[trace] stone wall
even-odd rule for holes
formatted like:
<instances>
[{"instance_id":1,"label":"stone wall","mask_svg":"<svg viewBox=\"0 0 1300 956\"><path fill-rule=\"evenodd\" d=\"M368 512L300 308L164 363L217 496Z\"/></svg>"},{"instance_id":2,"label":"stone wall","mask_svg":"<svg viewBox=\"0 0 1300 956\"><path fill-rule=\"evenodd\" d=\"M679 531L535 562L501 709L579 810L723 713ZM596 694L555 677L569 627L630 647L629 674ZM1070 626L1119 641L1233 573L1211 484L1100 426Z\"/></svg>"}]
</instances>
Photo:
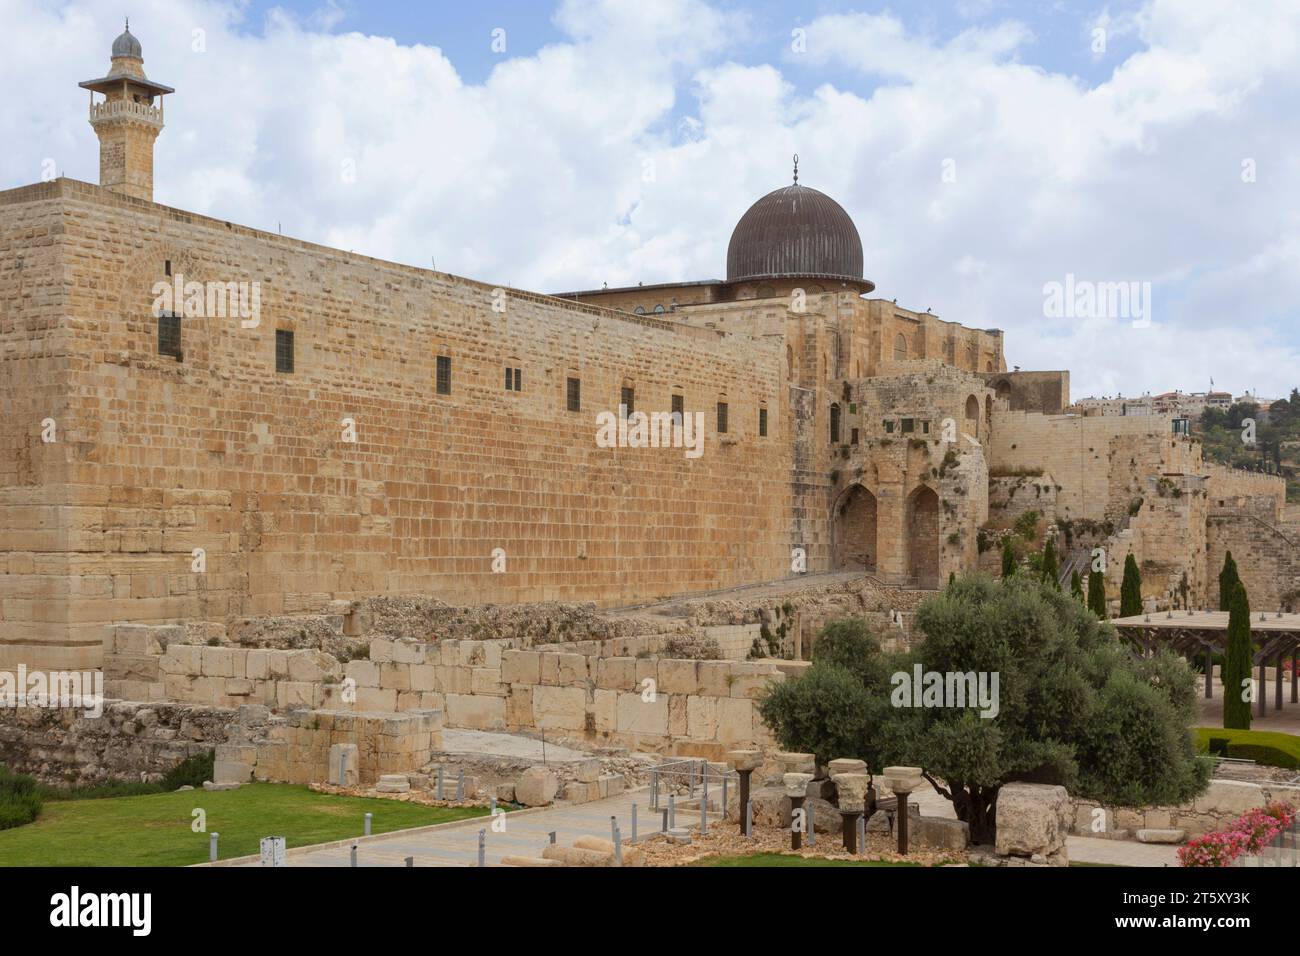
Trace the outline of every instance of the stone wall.
<instances>
[{"instance_id":1,"label":"stone wall","mask_svg":"<svg viewBox=\"0 0 1300 956\"><path fill-rule=\"evenodd\" d=\"M319 611L336 599L426 592L455 603L585 600L623 603L786 576L790 565L790 447L780 344L774 341L627 315L354 255L59 180L0 194L0 235L24 266L0 279L0 354L14 371L6 377L2 503L13 509L0 527L0 559L8 576L0 626L0 661L95 666L110 623L204 620ZM190 282L259 282L258 327L243 328L239 316L182 319L182 360L159 354L154 285L170 277ZM617 410L623 388L634 389L637 410L667 412L674 392L705 416L704 454L689 460L680 448L604 448L596 444L596 413ZM276 372L276 330L294 333L294 372ZM437 357L450 359L450 395L436 391ZM569 378L581 381L581 412L566 407ZM724 400L731 409L728 432L716 432L716 406ZM505 367L522 369L521 392L503 388ZM56 420L59 441L42 443L40 422ZM768 436L757 436L757 408L768 407ZM193 571L195 548L204 549L206 570Z\"/></svg>"},{"instance_id":2,"label":"stone wall","mask_svg":"<svg viewBox=\"0 0 1300 956\"><path fill-rule=\"evenodd\" d=\"M1095 802L1083 799L1073 799L1074 817L1072 831L1075 835L1117 839L1132 839L1140 829L1185 831L1188 838L1195 838L1222 829L1248 811L1274 801L1281 801L1300 807L1300 786L1276 784L1261 784L1228 780L1213 780L1203 795L1183 805L1134 808L1103 807Z\"/></svg>"},{"instance_id":3,"label":"stone wall","mask_svg":"<svg viewBox=\"0 0 1300 956\"><path fill-rule=\"evenodd\" d=\"M1208 603L1216 610L1219 606L1218 572L1222 569L1228 550L1233 554L1252 609L1258 611L1283 609L1300 610L1300 536L1293 536L1260 517L1258 509L1244 506L1232 508L1211 508L1207 523Z\"/></svg>"},{"instance_id":4,"label":"stone wall","mask_svg":"<svg viewBox=\"0 0 1300 956\"><path fill-rule=\"evenodd\" d=\"M654 635L524 649L514 640L416 642L371 638L366 655L343 662L316 648L285 650L176 643L176 628L127 625L116 628L114 650L105 660L115 673L130 669L131 677L106 684L109 694L140 690L149 699L207 706L261 705L283 716L299 711L388 713L442 712L448 727L551 733L616 746L714 758L729 748L758 746L772 741L754 706L770 682L803 672L806 663L781 660L681 660L648 656L676 635ZM734 627L748 637L747 652L760 625ZM117 648L133 651L129 667L120 662Z\"/></svg>"}]
</instances>

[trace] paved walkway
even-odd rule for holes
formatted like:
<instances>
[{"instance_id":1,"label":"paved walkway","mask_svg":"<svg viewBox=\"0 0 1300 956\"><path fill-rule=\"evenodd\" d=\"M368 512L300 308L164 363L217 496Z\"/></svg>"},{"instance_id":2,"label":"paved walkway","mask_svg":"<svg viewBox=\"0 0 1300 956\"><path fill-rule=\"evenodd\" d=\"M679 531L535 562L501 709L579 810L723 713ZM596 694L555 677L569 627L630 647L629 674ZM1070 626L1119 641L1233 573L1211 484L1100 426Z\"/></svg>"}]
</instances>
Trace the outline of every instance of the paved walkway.
<instances>
[{"instance_id":1,"label":"paved walkway","mask_svg":"<svg viewBox=\"0 0 1300 956\"><path fill-rule=\"evenodd\" d=\"M639 832L643 835L659 828L658 816L648 812L649 790L643 789L602 800L505 814L505 832L494 832L487 816L435 827L373 836L294 853L291 846L286 861L289 866L350 866L351 844L358 845L358 866L404 866L405 857L414 857L414 866L477 866L479 830L486 830L485 862L488 866L498 864L503 856L540 856L549 841L549 831L556 831L558 844L569 845L579 836L587 835L610 839L611 833L610 816L617 816L623 837L631 835L631 805L637 802ZM258 866L257 860L231 865Z\"/></svg>"},{"instance_id":2,"label":"paved walkway","mask_svg":"<svg viewBox=\"0 0 1300 956\"><path fill-rule=\"evenodd\" d=\"M1105 839L1092 837L1068 836L1067 841L1067 852L1070 863L1087 863L1136 867L1154 867L1177 866L1177 847L1170 845L1143 844L1134 841Z\"/></svg>"}]
</instances>

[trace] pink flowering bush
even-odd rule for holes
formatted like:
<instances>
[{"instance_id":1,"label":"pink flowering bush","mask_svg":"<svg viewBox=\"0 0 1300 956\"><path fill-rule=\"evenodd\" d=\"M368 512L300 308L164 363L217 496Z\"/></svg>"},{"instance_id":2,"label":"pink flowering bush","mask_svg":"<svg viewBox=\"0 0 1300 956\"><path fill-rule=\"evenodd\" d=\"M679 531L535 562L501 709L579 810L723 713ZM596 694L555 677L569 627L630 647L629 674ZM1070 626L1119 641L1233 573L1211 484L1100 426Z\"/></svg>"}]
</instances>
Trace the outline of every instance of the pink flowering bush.
<instances>
[{"instance_id":1,"label":"pink flowering bush","mask_svg":"<svg viewBox=\"0 0 1300 956\"><path fill-rule=\"evenodd\" d=\"M1256 854L1262 851L1278 834L1291 825L1297 815L1297 809L1282 802L1274 802L1260 808L1253 809L1239 818L1222 831L1214 832L1190 841L1178 850L1180 866L1227 867L1243 854Z\"/></svg>"}]
</instances>

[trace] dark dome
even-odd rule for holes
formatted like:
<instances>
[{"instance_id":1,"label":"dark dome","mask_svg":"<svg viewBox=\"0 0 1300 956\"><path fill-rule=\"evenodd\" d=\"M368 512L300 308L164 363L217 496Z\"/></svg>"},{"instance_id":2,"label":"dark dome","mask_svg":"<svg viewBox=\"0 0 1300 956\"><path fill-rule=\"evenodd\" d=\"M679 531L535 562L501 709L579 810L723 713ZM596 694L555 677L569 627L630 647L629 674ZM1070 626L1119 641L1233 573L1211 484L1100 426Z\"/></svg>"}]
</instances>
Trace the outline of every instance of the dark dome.
<instances>
[{"instance_id":1,"label":"dark dome","mask_svg":"<svg viewBox=\"0 0 1300 956\"><path fill-rule=\"evenodd\" d=\"M839 203L817 190L796 183L771 192L754 203L741 218L731 236L727 256L727 281L788 276L811 276L846 279L863 283L863 253L860 237L852 220Z\"/></svg>"},{"instance_id":2,"label":"dark dome","mask_svg":"<svg viewBox=\"0 0 1300 956\"><path fill-rule=\"evenodd\" d=\"M128 27L123 33L116 38L112 46L112 57L127 57L142 58L142 48L140 42L130 32Z\"/></svg>"}]
</instances>

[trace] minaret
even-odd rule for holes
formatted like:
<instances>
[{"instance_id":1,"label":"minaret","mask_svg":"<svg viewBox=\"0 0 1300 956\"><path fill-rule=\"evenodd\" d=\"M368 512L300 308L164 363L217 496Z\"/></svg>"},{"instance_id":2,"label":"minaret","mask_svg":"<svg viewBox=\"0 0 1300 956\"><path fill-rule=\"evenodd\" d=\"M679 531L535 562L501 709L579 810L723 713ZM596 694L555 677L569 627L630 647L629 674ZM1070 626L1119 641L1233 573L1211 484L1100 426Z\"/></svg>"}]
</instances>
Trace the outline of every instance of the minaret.
<instances>
[{"instance_id":1,"label":"minaret","mask_svg":"<svg viewBox=\"0 0 1300 956\"><path fill-rule=\"evenodd\" d=\"M128 20L126 30L113 42L110 71L106 77L81 82L79 86L90 91L89 120L100 141L100 186L151 202L153 198L153 144L163 125L162 97L175 90L150 80L144 74L141 43L130 33ZM97 103L94 96L96 92L104 94L105 99Z\"/></svg>"}]
</instances>

